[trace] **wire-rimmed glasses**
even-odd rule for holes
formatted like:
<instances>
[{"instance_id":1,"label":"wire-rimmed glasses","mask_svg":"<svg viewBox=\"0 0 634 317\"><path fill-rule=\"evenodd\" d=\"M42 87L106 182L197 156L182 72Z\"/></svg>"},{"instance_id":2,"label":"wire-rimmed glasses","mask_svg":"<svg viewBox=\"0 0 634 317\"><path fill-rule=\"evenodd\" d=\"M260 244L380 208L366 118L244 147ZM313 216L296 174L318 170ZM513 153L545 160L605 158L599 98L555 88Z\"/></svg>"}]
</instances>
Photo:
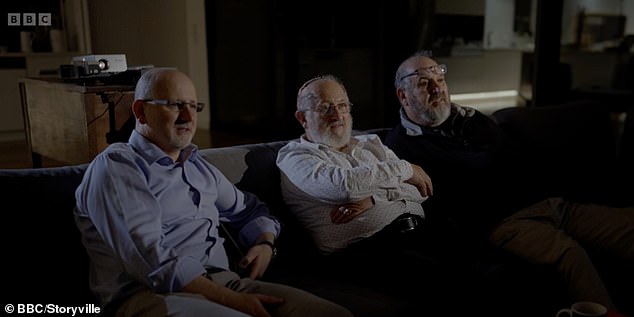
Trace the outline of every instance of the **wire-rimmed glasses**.
<instances>
[{"instance_id":1,"label":"wire-rimmed glasses","mask_svg":"<svg viewBox=\"0 0 634 317\"><path fill-rule=\"evenodd\" d=\"M316 112L322 114L326 114L336 109L339 113L348 113L350 112L353 105L352 103L348 102L344 102L340 103L336 103L338 104L330 103L322 103L318 105L309 108L308 110Z\"/></svg>"},{"instance_id":2,"label":"wire-rimmed glasses","mask_svg":"<svg viewBox=\"0 0 634 317\"><path fill-rule=\"evenodd\" d=\"M413 76L417 76L420 78L424 78L426 79L431 78L435 75L443 75L447 73L447 66L444 64L438 64L440 65L436 65L424 68L420 68L410 73L404 75L399 78L399 82L406 78Z\"/></svg>"},{"instance_id":3,"label":"wire-rimmed glasses","mask_svg":"<svg viewBox=\"0 0 634 317\"><path fill-rule=\"evenodd\" d=\"M177 112L182 112L187 106L190 110L194 110L197 112L201 112L204 108L205 104L201 102L193 102L177 101L173 101L162 99L142 99L142 101L147 103L166 106L166 108L172 111Z\"/></svg>"}]
</instances>

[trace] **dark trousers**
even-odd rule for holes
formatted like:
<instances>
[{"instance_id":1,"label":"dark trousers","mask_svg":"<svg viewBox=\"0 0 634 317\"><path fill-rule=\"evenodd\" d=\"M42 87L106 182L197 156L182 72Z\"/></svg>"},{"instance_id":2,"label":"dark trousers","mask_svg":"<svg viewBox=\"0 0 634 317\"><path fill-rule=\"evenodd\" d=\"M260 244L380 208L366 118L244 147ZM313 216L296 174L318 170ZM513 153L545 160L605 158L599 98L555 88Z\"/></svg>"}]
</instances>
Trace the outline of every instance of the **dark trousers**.
<instances>
[{"instance_id":1,"label":"dark trousers","mask_svg":"<svg viewBox=\"0 0 634 317\"><path fill-rule=\"evenodd\" d=\"M566 283L569 289L570 302L591 300L612 308L614 304L600 273L594 265L597 259L592 259L587 250L598 250L618 263L627 264L630 268L634 261L634 207L619 208L590 204L582 204L572 203L559 198L552 198L537 203L506 218L491 235L491 242L498 247L516 255L529 262L552 267ZM620 278L632 277L631 270ZM630 306L631 296L623 303ZM611 272L602 272L609 277ZM631 289L631 284L625 287ZM632 291L622 293L632 294Z\"/></svg>"},{"instance_id":2,"label":"dark trousers","mask_svg":"<svg viewBox=\"0 0 634 317\"><path fill-rule=\"evenodd\" d=\"M350 280L356 283L391 293L400 298L408 298L435 313L441 313L445 316L462 315L461 308L477 304L476 298L478 283L478 276L475 271L475 261L449 222L438 222L432 223L425 221L422 226L404 233L387 228L366 239L352 244L346 250L327 256L326 266L332 274L343 280ZM456 303L463 303L463 307L456 307ZM465 301L476 301L470 305Z\"/></svg>"}]
</instances>

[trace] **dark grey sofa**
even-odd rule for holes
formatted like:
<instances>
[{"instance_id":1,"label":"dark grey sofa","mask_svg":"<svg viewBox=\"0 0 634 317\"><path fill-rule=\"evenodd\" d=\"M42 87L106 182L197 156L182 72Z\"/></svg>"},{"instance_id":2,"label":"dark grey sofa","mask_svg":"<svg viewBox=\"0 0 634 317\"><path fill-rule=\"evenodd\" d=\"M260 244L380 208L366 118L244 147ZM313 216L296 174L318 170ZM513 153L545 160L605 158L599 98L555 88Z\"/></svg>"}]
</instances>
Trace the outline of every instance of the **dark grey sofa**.
<instances>
[{"instance_id":1,"label":"dark grey sofa","mask_svg":"<svg viewBox=\"0 0 634 317\"><path fill-rule=\"evenodd\" d=\"M64 306L82 305L96 302L88 287L88 260L73 220L74 190L81 180L87 164L74 166L33 169L0 170L0 192L5 202L2 238L4 252L3 272L11 276L5 280L5 303L52 303ZM561 195L614 204L632 204L632 185L623 186L618 183L626 177L617 166L628 165L619 157L621 137L615 128L611 114L599 104L575 103L577 104L543 108L509 108L493 114L516 144L514 164L527 175L528 182L547 182L548 186L537 191L527 185L533 199L551 195ZM385 292L343 282L325 272L320 265L320 256L308 237L287 211L282 200L279 187L279 173L275 165L277 152L287 141L272 142L219 148L201 149L202 155L217 167L240 188L254 193L267 203L272 211L283 222L282 233L278 241L280 253L263 279L287 283L300 287L347 306L359 316L420 316L420 303L408 303ZM503 288L492 293L511 306L515 304L510 299L542 292L538 299L560 292L561 288L538 285L553 276L542 269L514 263L512 259L494 257L489 264L492 284ZM617 290L620 302L634 297L630 288L626 288L618 278L611 278L609 286ZM562 301L556 300L537 304L524 313L547 312L550 316ZM583 183L589 181L600 181L601 186L595 186L590 192ZM599 263L613 269L615 263Z\"/></svg>"}]
</instances>

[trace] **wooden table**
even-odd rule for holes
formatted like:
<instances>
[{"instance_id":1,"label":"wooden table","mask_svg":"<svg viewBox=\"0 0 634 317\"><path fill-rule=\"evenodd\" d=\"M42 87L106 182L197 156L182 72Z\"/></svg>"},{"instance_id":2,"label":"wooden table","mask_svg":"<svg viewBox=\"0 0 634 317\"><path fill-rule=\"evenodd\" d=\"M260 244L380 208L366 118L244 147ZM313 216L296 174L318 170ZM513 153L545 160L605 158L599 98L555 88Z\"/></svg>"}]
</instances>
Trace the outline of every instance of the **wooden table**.
<instances>
[{"instance_id":1,"label":"wooden table","mask_svg":"<svg viewBox=\"0 0 634 317\"><path fill-rule=\"evenodd\" d=\"M39 78L23 78L19 82L24 123L28 144L32 155L34 167L42 167L42 156L71 165L90 162L95 156L111 143L121 141L126 141L133 126L131 109L134 93L134 87L123 85L99 85L89 86L63 82L57 79Z\"/></svg>"}]
</instances>

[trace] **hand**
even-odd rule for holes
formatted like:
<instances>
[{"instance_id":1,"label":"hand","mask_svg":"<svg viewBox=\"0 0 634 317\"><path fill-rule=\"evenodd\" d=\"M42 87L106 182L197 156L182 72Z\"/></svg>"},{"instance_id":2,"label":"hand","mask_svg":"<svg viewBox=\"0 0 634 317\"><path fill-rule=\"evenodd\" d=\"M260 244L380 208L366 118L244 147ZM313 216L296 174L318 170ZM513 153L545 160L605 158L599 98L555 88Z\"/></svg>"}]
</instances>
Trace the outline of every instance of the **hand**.
<instances>
[{"instance_id":1,"label":"hand","mask_svg":"<svg viewBox=\"0 0 634 317\"><path fill-rule=\"evenodd\" d=\"M414 185L418 190L423 197L430 197L433 193L433 188L432 184L431 179L427 173L419 166L415 164L410 163L413 170L413 174L411 178L404 182Z\"/></svg>"},{"instance_id":2,"label":"hand","mask_svg":"<svg viewBox=\"0 0 634 317\"><path fill-rule=\"evenodd\" d=\"M271 247L265 244L256 244L250 248L245 256L240 260L239 265L242 269L250 268L249 275L250 278L255 279L259 278L263 275L271 261L273 256L273 253Z\"/></svg>"},{"instance_id":3,"label":"hand","mask_svg":"<svg viewBox=\"0 0 634 317\"><path fill-rule=\"evenodd\" d=\"M264 307L268 305L278 305L284 302L284 298L256 293L251 293L233 292L233 296L226 298L226 302L222 304L245 313L250 316L263 317L271 317L271 316Z\"/></svg>"},{"instance_id":4,"label":"hand","mask_svg":"<svg viewBox=\"0 0 634 317\"><path fill-rule=\"evenodd\" d=\"M354 202L335 207L330 211L331 222L335 224L341 224L346 223L350 221L367 210L374 206L374 202L371 196L370 196L359 201Z\"/></svg>"},{"instance_id":5,"label":"hand","mask_svg":"<svg viewBox=\"0 0 634 317\"><path fill-rule=\"evenodd\" d=\"M202 276L199 276L183 287L182 291L190 293L199 294L203 295L204 297L221 305L226 306L245 313L250 316L265 317L271 317L265 308L268 305L278 305L284 302L284 298L254 293L244 293L235 291Z\"/></svg>"}]
</instances>

